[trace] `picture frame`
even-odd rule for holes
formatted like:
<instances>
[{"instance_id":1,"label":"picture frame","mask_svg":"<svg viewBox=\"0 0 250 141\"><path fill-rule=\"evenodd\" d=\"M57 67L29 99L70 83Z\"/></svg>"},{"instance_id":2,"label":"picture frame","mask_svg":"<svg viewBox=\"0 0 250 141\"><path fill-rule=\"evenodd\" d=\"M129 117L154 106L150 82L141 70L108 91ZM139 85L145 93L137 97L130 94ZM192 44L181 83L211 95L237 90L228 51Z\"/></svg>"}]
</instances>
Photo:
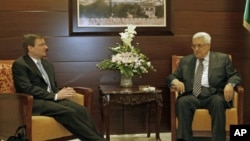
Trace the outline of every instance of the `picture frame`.
<instances>
[{"instance_id":1,"label":"picture frame","mask_svg":"<svg viewBox=\"0 0 250 141\"><path fill-rule=\"evenodd\" d=\"M150 35L150 36L157 35L173 35L172 26L172 0L164 0L147 3L148 1L143 2L136 0L69 0L69 33L71 36L78 35L112 35L116 35L124 30L124 28L129 24L137 25L136 26L137 35L141 35L145 36ZM92 7L97 6L94 8Z\"/></svg>"}]
</instances>

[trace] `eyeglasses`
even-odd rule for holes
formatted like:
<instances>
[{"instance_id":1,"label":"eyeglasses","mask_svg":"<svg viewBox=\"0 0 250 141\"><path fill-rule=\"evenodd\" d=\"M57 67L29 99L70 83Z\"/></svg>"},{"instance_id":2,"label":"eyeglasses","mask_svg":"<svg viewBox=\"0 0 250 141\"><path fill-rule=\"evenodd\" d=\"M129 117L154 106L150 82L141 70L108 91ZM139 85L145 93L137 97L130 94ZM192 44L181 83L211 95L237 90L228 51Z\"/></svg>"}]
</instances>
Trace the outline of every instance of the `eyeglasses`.
<instances>
[{"instance_id":1,"label":"eyeglasses","mask_svg":"<svg viewBox=\"0 0 250 141\"><path fill-rule=\"evenodd\" d=\"M194 49L197 47L199 49L205 46L205 45L209 45L207 44L195 44L191 45L191 48Z\"/></svg>"}]
</instances>

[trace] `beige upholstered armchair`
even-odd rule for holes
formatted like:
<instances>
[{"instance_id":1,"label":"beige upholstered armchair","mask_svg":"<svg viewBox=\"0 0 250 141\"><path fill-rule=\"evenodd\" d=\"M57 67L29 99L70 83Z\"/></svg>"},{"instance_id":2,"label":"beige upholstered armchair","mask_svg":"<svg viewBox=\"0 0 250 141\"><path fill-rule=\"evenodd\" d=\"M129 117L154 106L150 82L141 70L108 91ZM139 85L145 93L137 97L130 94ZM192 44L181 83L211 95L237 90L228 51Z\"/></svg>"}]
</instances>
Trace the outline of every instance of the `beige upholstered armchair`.
<instances>
[{"instance_id":1,"label":"beige upholstered armchair","mask_svg":"<svg viewBox=\"0 0 250 141\"><path fill-rule=\"evenodd\" d=\"M18 126L25 124L27 128L27 135L30 141L53 140L65 140L75 138L72 134L59 123L50 117L44 116L32 116L32 110L33 96L26 94L19 94L15 93L15 90L12 78L12 74L11 67L13 60L0 60L0 119L0 139L6 140L9 136L14 135L16 130ZM93 95L93 90L89 88L81 87L73 87L77 93L76 97L70 99L85 106L91 111L91 107Z\"/></svg>"},{"instance_id":2,"label":"beige upholstered armchair","mask_svg":"<svg viewBox=\"0 0 250 141\"><path fill-rule=\"evenodd\" d=\"M227 135L229 135L229 133L230 125L241 124L243 123L243 102L244 90L242 86L236 86L233 101L233 107L229 109L226 110L226 127ZM207 109L197 109L195 112L194 119L192 124L193 134L195 136L206 137L211 136L211 119ZM178 121L176 117L175 109L175 105L176 99L178 95L174 88L171 88L170 97L171 117L171 125L172 141L176 141L176 130L178 126ZM172 58L172 73L176 70L180 60L183 56L179 56L173 55Z\"/></svg>"}]
</instances>

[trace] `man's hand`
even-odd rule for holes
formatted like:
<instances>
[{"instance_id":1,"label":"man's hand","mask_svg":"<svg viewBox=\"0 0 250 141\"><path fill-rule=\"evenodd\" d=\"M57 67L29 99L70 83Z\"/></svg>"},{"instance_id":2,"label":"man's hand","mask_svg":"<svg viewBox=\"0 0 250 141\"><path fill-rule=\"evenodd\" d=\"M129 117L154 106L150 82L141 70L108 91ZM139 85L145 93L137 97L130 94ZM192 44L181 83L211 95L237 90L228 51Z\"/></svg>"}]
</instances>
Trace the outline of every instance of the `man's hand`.
<instances>
[{"instance_id":1,"label":"man's hand","mask_svg":"<svg viewBox=\"0 0 250 141\"><path fill-rule=\"evenodd\" d=\"M227 102L231 101L233 99L234 93L234 89L233 85L229 84L227 84L224 89L224 97Z\"/></svg>"},{"instance_id":2,"label":"man's hand","mask_svg":"<svg viewBox=\"0 0 250 141\"><path fill-rule=\"evenodd\" d=\"M60 100L73 97L74 96L76 92L75 91L72 87L64 87L64 88L60 90L57 94L57 100Z\"/></svg>"},{"instance_id":3,"label":"man's hand","mask_svg":"<svg viewBox=\"0 0 250 141\"><path fill-rule=\"evenodd\" d=\"M171 84L172 84L172 85L176 90L178 93L183 94L185 92L185 88L184 83L178 80L179 79L174 79Z\"/></svg>"}]
</instances>

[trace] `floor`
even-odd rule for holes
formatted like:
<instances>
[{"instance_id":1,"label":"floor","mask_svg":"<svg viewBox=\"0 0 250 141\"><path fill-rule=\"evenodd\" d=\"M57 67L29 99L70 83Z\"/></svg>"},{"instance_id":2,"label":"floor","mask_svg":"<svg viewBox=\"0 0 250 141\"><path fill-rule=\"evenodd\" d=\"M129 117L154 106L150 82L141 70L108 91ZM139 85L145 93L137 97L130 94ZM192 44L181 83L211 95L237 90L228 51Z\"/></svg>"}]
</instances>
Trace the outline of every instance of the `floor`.
<instances>
[{"instance_id":1,"label":"floor","mask_svg":"<svg viewBox=\"0 0 250 141\"><path fill-rule=\"evenodd\" d=\"M155 141L155 134L151 134L151 137L149 138L146 137L146 134L130 134L126 135L111 135L110 138L111 140L109 141ZM160 133L160 137L162 141L171 141L171 133L169 132L165 133ZM209 141L209 138L195 138L195 141ZM81 141L77 139L73 140L70 141ZM229 141L229 139L227 140Z\"/></svg>"},{"instance_id":2,"label":"floor","mask_svg":"<svg viewBox=\"0 0 250 141\"><path fill-rule=\"evenodd\" d=\"M151 136L149 139L146 134L130 134L128 135L111 135L111 141L155 141L155 134L151 134ZM161 133L160 136L161 140L164 141L170 141L171 135L170 133Z\"/></svg>"},{"instance_id":3,"label":"floor","mask_svg":"<svg viewBox=\"0 0 250 141\"><path fill-rule=\"evenodd\" d=\"M128 134L126 135L110 135L110 139L112 139L109 141L155 141L155 134L151 134L151 137L149 138L148 139L146 134ZM160 136L161 140L164 141L170 141L171 135L170 133L161 133ZM78 139L73 139L75 140L70 140L73 141L81 141Z\"/></svg>"}]
</instances>

